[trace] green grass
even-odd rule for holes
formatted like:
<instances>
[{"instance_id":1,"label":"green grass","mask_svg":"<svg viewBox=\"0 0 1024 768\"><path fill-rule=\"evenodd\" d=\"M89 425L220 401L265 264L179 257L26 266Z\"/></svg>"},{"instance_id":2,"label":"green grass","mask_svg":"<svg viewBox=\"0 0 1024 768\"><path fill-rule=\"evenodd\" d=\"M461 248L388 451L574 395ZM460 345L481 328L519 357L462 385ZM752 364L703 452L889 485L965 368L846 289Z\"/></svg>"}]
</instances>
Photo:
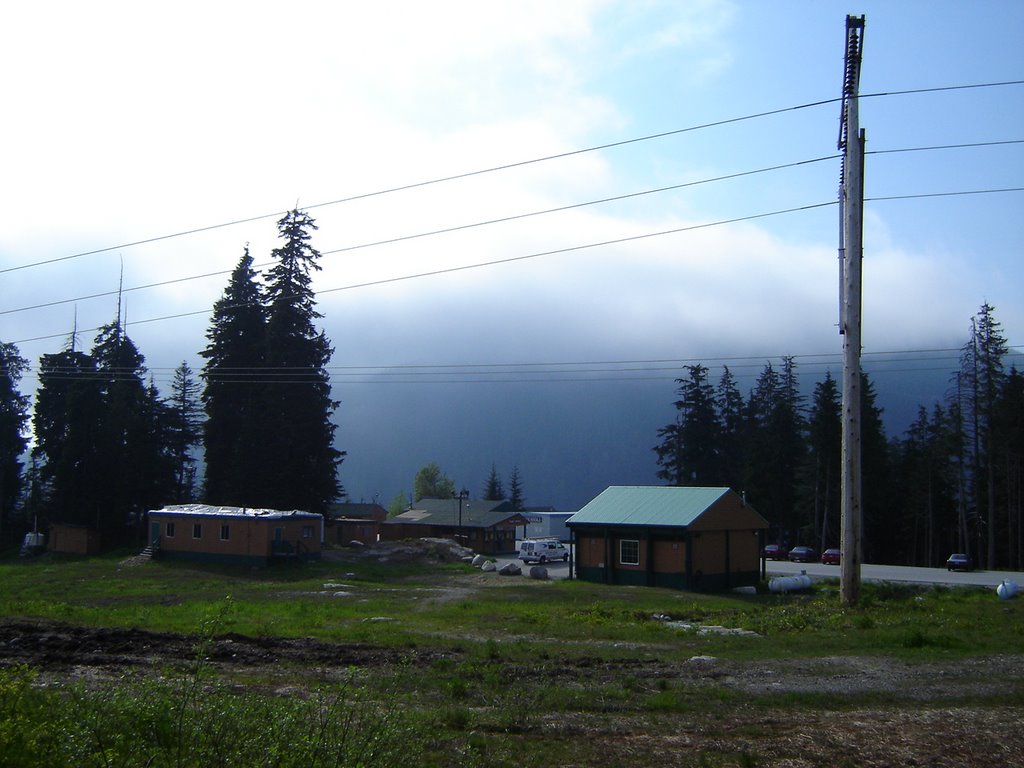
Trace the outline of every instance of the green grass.
<instances>
[{"instance_id":1,"label":"green grass","mask_svg":"<svg viewBox=\"0 0 1024 768\"><path fill-rule=\"evenodd\" d=\"M324 561L277 569L200 568L174 561L155 561L140 567L119 567L122 556L75 558L46 556L37 561L0 563L0 615L58 620L90 626L136 627L159 631L192 632L203 617L229 597L233 608L223 621L223 630L253 636L300 636L397 646L418 644L483 645L510 658L574 654L616 655L616 648L645 647L668 658L708 653L737 659L879 653L921 659L1024 652L1024 601L997 601L990 590L934 588L864 584L862 607L845 610L828 584L811 595L705 595L639 587L612 587L575 581L537 582L527 580L446 598L445 581L467 571L466 567L346 565ZM760 637L721 637L671 629L655 617L753 630Z\"/></svg>"},{"instance_id":2,"label":"green grass","mask_svg":"<svg viewBox=\"0 0 1024 768\"><path fill-rule=\"evenodd\" d=\"M122 555L0 561L0 617L54 620L95 627L130 627L188 634L195 639L195 662L157 675L139 673L98 685L56 685L26 668L0 669L0 750L9 765L353 765L353 750L370 749L357 733L374 732L377 752L364 765L521 765L523 750L542 747L550 762L639 766L658 763L657 741L697 722L701 737L730 739L729 718L747 717L745 740L769 739L775 722L799 722L800 714L906 706L906 691L877 690L837 697L815 692L744 692L689 671L688 660L700 654L730 661L767 663L835 656L886 656L911 664L1001 654L1024 655L1024 600L998 601L993 590L864 585L862 606L843 609L833 583L804 595L704 595L659 589L483 576L468 567L319 562L260 570L204 567L160 559L139 567L121 567ZM255 637L307 637L391 649L406 661L328 672L295 662L214 674L202 661L204 644L228 632ZM768 765L763 753L749 746L674 755L679 765ZM1016 708L1024 704L1024 686L1011 681L998 692L947 698L946 705ZM720 636L669 628L665 619L754 630L758 636ZM274 723L260 730L258 745L243 723Z\"/></svg>"}]
</instances>

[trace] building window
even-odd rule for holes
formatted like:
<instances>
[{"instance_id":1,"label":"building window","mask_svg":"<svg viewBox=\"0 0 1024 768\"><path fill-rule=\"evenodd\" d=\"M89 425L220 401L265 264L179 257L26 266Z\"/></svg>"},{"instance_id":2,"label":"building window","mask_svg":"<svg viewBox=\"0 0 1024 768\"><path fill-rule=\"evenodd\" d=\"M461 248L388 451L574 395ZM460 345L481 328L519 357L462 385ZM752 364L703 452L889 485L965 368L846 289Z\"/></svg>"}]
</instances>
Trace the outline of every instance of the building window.
<instances>
[{"instance_id":1,"label":"building window","mask_svg":"<svg viewBox=\"0 0 1024 768\"><path fill-rule=\"evenodd\" d=\"M639 540L626 540L620 540L620 564L625 565L639 565Z\"/></svg>"},{"instance_id":2,"label":"building window","mask_svg":"<svg viewBox=\"0 0 1024 768\"><path fill-rule=\"evenodd\" d=\"M165 528L165 535L169 538L173 538L175 534L175 522L167 522Z\"/></svg>"},{"instance_id":3,"label":"building window","mask_svg":"<svg viewBox=\"0 0 1024 768\"><path fill-rule=\"evenodd\" d=\"M313 537L313 526L303 526L303 535L302 533L304 539L308 539Z\"/></svg>"},{"instance_id":4,"label":"building window","mask_svg":"<svg viewBox=\"0 0 1024 768\"><path fill-rule=\"evenodd\" d=\"M194 539L198 539L202 538L202 525L199 523L194 523L192 530L192 536Z\"/></svg>"},{"instance_id":5,"label":"building window","mask_svg":"<svg viewBox=\"0 0 1024 768\"><path fill-rule=\"evenodd\" d=\"M226 541L230 539L230 526L227 524L221 524L220 537L221 541Z\"/></svg>"}]
</instances>

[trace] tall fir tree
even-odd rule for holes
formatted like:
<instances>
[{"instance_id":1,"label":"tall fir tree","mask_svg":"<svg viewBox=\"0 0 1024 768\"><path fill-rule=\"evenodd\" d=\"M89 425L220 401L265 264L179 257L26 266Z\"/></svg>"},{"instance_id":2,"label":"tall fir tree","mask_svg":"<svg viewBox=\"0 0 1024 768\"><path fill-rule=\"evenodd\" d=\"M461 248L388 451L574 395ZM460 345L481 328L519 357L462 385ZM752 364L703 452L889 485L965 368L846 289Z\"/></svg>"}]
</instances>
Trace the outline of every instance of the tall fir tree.
<instances>
[{"instance_id":1,"label":"tall fir tree","mask_svg":"<svg viewBox=\"0 0 1024 768\"><path fill-rule=\"evenodd\" d=\"M1000 506L1005 512L1005 524L1006 536L1000 539L1005 542L1005 559L1007 567L1019 571L1024 565L1024 374L1013 365L1005 379L995 416L994 441L997 453L1003 458L998 465L1002 497Z\"/></svg>"},{"instance_id":2,"label":"tall fir tree","mask_svg":"<svg viewBox=\"0 0 1024 768\"><path fill-rule=\"evenodd\" d=\"M508 486L508 500L512 509L516 511L520 511L524 509L526 501L523 491L522 479L517 465L514 465L509 477Z\"/></svg>"},{"instance_id":3,"label":"tall fir tree","mask_svg":"<svg viewBox=\"0 0 1024 768\"><path fill-rule=\"evenodd\" d=\"M46 511L45 522L61 522L85 525L93 524L101 503L99 437L98 433L103 407L95 359L78 349L73 333L62 352L42 355L39 362L39 385L36 395L32 421L35 440L32 456L39 467L39 478L43 500L40 506Z\"/></svg>"},{"instance_id":4,"label":"tall fir tree","mask_svg":"<svg viewBox=\"0 0 1024 768\"><path fill-rule=\"evenodd\" d=\"M785 543L795 543L800 536L802 523L796 509L798 468L803 464L804 440L804 422L795 366L792 358L784 358L781 375L769 362L758 377L747 404L748 455L746 481L750 500L778 531L779 538Z\"/></svg>"},{"instance_id":5,"label":"tall fir tree","mask_svg":"<svg viewBox=\"0 0 1024 768\"><path fill-rule=\"evenodd\" d=\"M202 442L202 412L199 397L199 387L191 367L184 360L174 372L171 395L167 402L169 451L173 457L175 481L174 499L178 503L193 501L197 460L191 451Z\"/></svg>"},{"instance_id":6,"label":"tall fir tree","mask_svg":"<svg viewBox=\"0 0 1024 768\"><path fill-rule=\"evenodd\" d=\"M972 320L969 340L962 350L960 376L967 396L965 402L968 408L965 421L968 429L970 458L970 490L979 525L979 555L984 566L991 568L996 567L997 518L996 467L999 460L996 454L994 442L996 427L994 416L1005 379L1004 359L1009 349L999 322L995 319L993 307L986 302Z\"/></svg>"},{"instance_id":7,"label":"tall fir tree","mask_svg":"<svg viewBox=\"0 0 1024 768\"><path fill-rule=\"evenodd\" d=\"M805 521L809 521L815 546L823 550L838 543L840 532L839 522L841 459L841 402L837 384L831 373L827 373L825 379L815 386L808 420L807 439L807 449L800 475L799 499Z\"/></svg>"},{"instance_id":8,"label":"tall fir tree","mask_svg":"<svg viewBox=\"0 0 1024 768\"><path fill-rule=\"evenodd\" d=\"M29 416L29 399L19 392L19 384L28 367L28 361L21 356L17 347L9 343L0 342L0 546L2 546L10 526L13 511L21 490L22 472L21 456L27 445L25 430Z\"/></svg>"},{"instance_id":9,"label":"tall fir tree","mask_svg":"<svg viewBox=\"0 0 1024 768\"><path fill-rule=\"evenodd\" d=\"M663 441L654 448L660 469L656 475L671 485L700 486L720 485L723 480L720 461L719 442L720 426L715 405L715 392L708 378L708 369L701 365L686 366L686 377L677 379L679 399L674 403L677 413L676 421L659 430L658 435Z\"/></svg>"},{"instance_id":10,"label":"tall fir tree","mask_svg":"<svg viewBox=\"0 0 1024 768\"><path fill-rule=\"evenodd\" d=\"M728 366L724 366L715 393L715 404L719 425L719 449L722 484L737 490L742 490L745 462L745 434L744 401L735 379Z\"/></svg>"},{"instance_id":11,"label":"tall fir tree","mask_svg":"<svg viewBox=\"0 0 1024 768\"><path fill-rule=\"evenodd\" d=\"M483 490L483 499L490 499L497 500L505 498L504 488L500 477L497 472L496 465L492 463L490 474Z\"/></svg>"},{"instance_id":12,"label":"tall fir tree","mask_svg":"<svg viewBox=\"0 0 1024 768\"><path fill-rule=\"evenodd\" d=\"M262 291L257 281L252 259L247 245L222 296L214 305L210 326L206 334L208 345L200 354L206 361L201 374L204 381L202 400L206 416L202 432L205 462L204 495L206 501L216 504L258 507L267 505L267 489L270 467L263 443L264 390L267 381L264 370L266 354L266 310Z\"/></svg>"},{"instance_id":13,"label":"tall fir tree","mask_svg":"<svg viewBox=\"0 0 1024 768\"><path fill-rule=\"evenodd\" d=\"M96 364L96 381L101 401L101 417L95 431L98 460L96 480L104 495L94 509L93 525L100 529L120 527L128 523L131 515L146 512L145 507L155 502L154 487L162 484L153 474L162 464L157 455L162 449L150 439L155 415L150 408L151 402L144 382L145 358L125 332L119 317L114 322L100 328L90 355Z\"/></svg>"},{"instance_id":14,"label":"tall fir tree","mask_svg":"<svg viewBox=\"0 0 1024 768\"><path fill-rule=\"evenodd\" d=\"M861 461L862 483L861 501L863 522L862 527L863 562L908 563L909 547L906 541L890 536L887 531L887 527L897 514L894 503L895 497L892 484L889 441L886 436L882 409L877 403L877 396L873 382L867 374L861 372Z\"/></svg>"},{"instance_id":15,"label":"tall fir tree","mask_svg":"<svg viewBox=\"0 0 1024 768\"><path fill-rule=\"evenodd\" d=\"M320 253L310 244L312 233L317 228L313 219L304 211L292 210L277 223L282 244L271 253L275 263L269 271L266 295L268 305L266 357L267 373L281 383L265 387L264 446L273 452L267 457L272 463L267 501L273 507L321 512L344 492L338 478L338 468L345 455L333 445L336 427L331 418L339 403L331 399L331 389L326 367L334 351L324 333L316 329L315 321L322 316L315 310L315 297L312 287L312 273L319 270Z\"/></svg>"}]
</instances>

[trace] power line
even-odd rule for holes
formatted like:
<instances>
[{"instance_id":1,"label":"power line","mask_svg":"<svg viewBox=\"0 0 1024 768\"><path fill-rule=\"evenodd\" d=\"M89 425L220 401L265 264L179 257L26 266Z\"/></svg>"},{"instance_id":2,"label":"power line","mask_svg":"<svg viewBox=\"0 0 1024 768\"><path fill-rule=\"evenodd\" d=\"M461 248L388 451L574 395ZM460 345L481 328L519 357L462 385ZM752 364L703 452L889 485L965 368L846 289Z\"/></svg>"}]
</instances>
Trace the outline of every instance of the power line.
<instances>
[{"instance_id":1,"label":"power line","mask_svg":"<svg viewBox=\"0 0 1024 768\"><path fill-rule=\"evenodd\" d=\"M214 368L212 380L217 383L225 382L270 383L300 379L323 372L333 377L378 376L392 378L403 376L421 380L437 376L504 376L522 373L534 376L561 374L644 373L672 371L672 376L657 378L678 378L679 371L695 364L738 371L762 368L766 362L787 359L797 361L799 371L813 370L841 363L841 352L728 356L671 357L616 360L561 360L484 363L389 364L328 366L315 369L304 366L277 367L263 366L235 366ZM963 350L959 347L867 351L863 355L867 363L879 373L948 370L930 366L942 362L957 363ZM62 376L61 380L105 380L133 377L138 369L128 366L116 366L77 376ZM162 377L174 375L176 367L146 368L146 374ZM82 374L81 368L73 366L49 366L48 370L55 373ZM929 367L897 368L878 367L893 363L904 365L911 362L930 364ZM1024 358L1024 352L1010 351L1004 357L1009 360ZM1007 343L1008 348L1015 350L1021 344Z\"/></svg>"},{"instance_id":2,"label":"power line","mask_svg":"<svg viewBox=\"0 0 1024 768\"><path fill-rule=\"evenodd\" d=\"M538 252L488 261L398 276L317 291L315 295L320 296L325 294L383 285L483 268L594 248L620 244L729 224L739 223L837 205L835 200L768 212L738 217L620 238ZM995 189L894 196L865 197L865 201L877 201L1024 191L1024 187ZM132 321L132 325L146 324L206 314L210 309L203 309ZM9 343L21 344L67 337L67 332L15 340ZM0 311L0 315L67 303L73 300L65 300L13 310ZM180 278L178 279L127 290L134 290L185 281L196 278ZM99 331L100 327L78 330L79 334ZM110 292L102 295L113 295L117 292Z\"/></svg>"},{"instance_id":3,"label":"power line","mask_svg":"<svg viewBox=\"0 0 1024 768\"><path fill-rule=\"evenodd\" d=\"M629 145L682 134L834 103L840 99L828 99L720 120L602 144L584 148L465 172L354 195L329 201L303 206L303 210L311 210L429 186L482 175ZM66 261L83 257L194 234L285 215L288 211L278 211L273 213L259 215L148 238L116 245L1 269L0 274Z\"/></svg>"},{"instance_id":4,"label":"power line","mask_svg":"<svg viewBox=\"0 0 1024 768\"><path fill-rule=\"evenodd\" d=\"M518 214L401 236L329 250L321 251L321 255L329 255L476 228L601 204L618 201L700 185L792 168L837 159L839 155L830 155L821 157L739 172L667 186ZM0 311L0 315L4 315L73 303L98 298L106 298L120 294L230 274L231 270L219 271L171 279L154 283L59 300ZM273 263L264 262L253 266L257 271Z\"/></svg>"},{"instance_id":5,"label":"power line","mask_svg":"<svg viewBox=\"0 0 1024 768\"><path fill-rule=\"evenodd\" d=\"M449 227L322 251L321 255L328 255L401 242L554 213L690 187L808 165L840 158L839 154L819 157L744 171L667 186L586 201L579 203L522 213ZM177 278L126 288L120 291L106 291L15 308L0 311L0 315L4 315L58 306L155 288L230 274L230 269ZM1021 139L876 150L872 150L867 154L888 154L1020 144L1024 143ZM253 266L258 271L271 263L265 262ZM901 199L896 197L877 197L870 200ZM979 194L980 192L942 194ZM989 191L1016 191L1015 189ZM903 196L904 200L914 196Z\"/></svg>"},{"instance_id":6,"label":"power line","mask_svg":"<svg viewBox=\"0 0 1024 768\"><path fill-rule=\"evenodd\" d=\"M864 199L872 202L890 200L919 199L941 197L964 196L1024 191L1024 187L1016 187L1012 188L998 188L977 190L957 191L930 193L866 197Z\"/></svg>"},{"instance_id":7,"label":"power line","mask_svg":"<svg viewBox=\"0 0 1024 768\"><path fill-rule=\"evenodd\" d=\"M843 96L724 119L569 151L406 184L305 206L305 211L443 183L579 155L683 134L840 102ZM12 272L161 241L215 230L285 215L287 211L269 213L203 226L106 247L0 269L0 274ZM1024 84L1024 80L1006 81L861 94L861 98L880 97L972 89Z\"/></svg>"},{"instance_id":8,"label":"power line","mask_svg":"<svg viewBox=\"0 0 1024 768\"><path fill-rule=\"evenodd\" d=\"M606 246L613 245L729 224L749 221L836 205L836 200L769 212L692 225L655 232L649 232L631 236L550 250L478 263L383 279L318 291L315 295L320 296L327 293L363 288L476 269ZM164 316L131 321L131 326L207 314L210 308ZM17 340L11 343L20 344L57 338L63 338L67 336L66 332ZM101 330L97 327L88 329L80 329L79 333L88 333Z\"/></svg>"}]
</instances>

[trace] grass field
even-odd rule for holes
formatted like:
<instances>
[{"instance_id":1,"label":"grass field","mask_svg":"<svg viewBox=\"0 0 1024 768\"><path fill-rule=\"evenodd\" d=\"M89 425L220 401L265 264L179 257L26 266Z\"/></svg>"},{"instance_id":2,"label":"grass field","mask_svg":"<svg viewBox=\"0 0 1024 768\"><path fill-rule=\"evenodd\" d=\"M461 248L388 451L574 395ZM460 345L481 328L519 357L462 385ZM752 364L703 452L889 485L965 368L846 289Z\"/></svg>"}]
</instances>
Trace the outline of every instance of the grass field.
<instances>
[{"instance_id":1,"label":"grass field","mask_svg":"<svg viewBox=\"0 0 1024 768\"><path fill-rule=\"evenodd\" d=\"M5 765L188 766L508 766L538 763L572 766L881 765L1024 765L1024 600L998 601L993 591L866 584L860 608L842 609L835 584L824 583L804 595L711 595L484 574L465 565L419 560L395 564L334 553L335 559L264 570L219 569L158 560L130 568L122 556L0 560L0 750Z\"/></svg>"}]
</instances>

